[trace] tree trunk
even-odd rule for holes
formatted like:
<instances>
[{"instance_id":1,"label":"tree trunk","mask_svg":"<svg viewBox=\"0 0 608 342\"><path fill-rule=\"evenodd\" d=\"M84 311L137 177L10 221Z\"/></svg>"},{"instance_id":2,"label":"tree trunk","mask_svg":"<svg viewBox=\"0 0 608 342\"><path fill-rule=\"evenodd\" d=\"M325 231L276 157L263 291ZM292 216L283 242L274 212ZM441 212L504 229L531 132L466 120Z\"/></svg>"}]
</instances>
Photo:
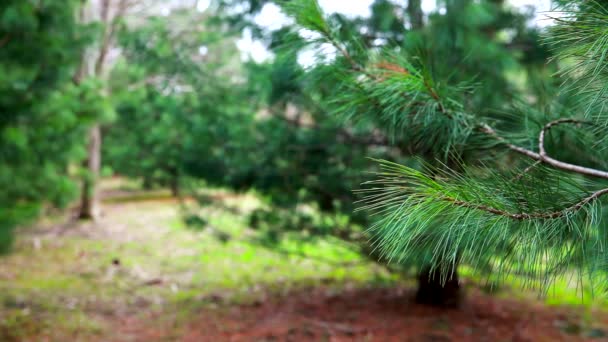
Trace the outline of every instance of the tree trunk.
<instances>
[{"instance_id":1,"label":"tree trunk","mask_svg":"<svg viewBox=\"0 0 608 342\"><path fill-rule=\"evenodd\" d=\"M87 170L82 183L81 202L78 216L83 219L97 219L99 213L96 190L96 181L99 173L100 165L101 134L99 125L95 124L89 130L87 138L88 139L87 158L82 166ZM74 78L75 84L80 85L85 79L95 76L95 66L97 57L96 52L94 47L89 47L84 51L79 68ZM98 16L97 0L83 1L79 16L79 20L81 24L88 24L97 20Z\"/></svg>"},{"instance_id":2,"label":"tree trunk","mask_svg":"<svg viewBox=\"0 0 608 342\"><path fill-rule=\"evenodd\" d=\"M143 180L143 184L142 186L144 190L150 190L152 189L154 184L151 177L147 176L144 176Z\"/></svg>"},{"instance_id":3,"label":"tree trunk","mask_svg":"<svg viewBox=\"0 0 608 342\"><path fill-rule=\"evenodd\" d=\"M110 49L115 31L116 25L115 17L123 15L126 8L126 0L121 0L118 4L118 8L114 18L110 15L112 2L109 0L83 0L81 9L79 15L79 21L83 24L87 24L99 21L104 25L102 35L96 44L86 49L82 57L80 67L74 79L75 83L79 84L88 77L104 77L105 66L108 53ZM102 141L100 124L96 123L90 128L88 138L88 154L85 163L87 174L83 179L80 210L79 217L83 219L97 219L100 213L97 189L97 182L101 165L101 153Z\"/></svg>"},{"instance_id":4,"label":"tree trunk","mask_svg":"<svg viewBox=\"0 0 608 342\"><path fill-rule=\"evenodd\" d=\"M421 6L422 0L408 0L407 12L411 23L411 28L415 30L423 28L424 23L423 22L423 12Z\"/></svg>"},{"instance_id":5,"label":"tree trunk","mask_svg":"<svg viewBox=\"0 0 608 342\"><path fill-rule=\"evenodd\" d=\"M462 297L462 293L456 269L451 276L446 279L442 279L440 270L429 267L425 267L420 272L418 278L418 289L416 295L416 301L421 304L445 307L459 307Z\"/></svg>"},{"instance_id":6,"label":"tree trunk","mask_svg":"<svg viewBox=\"0 0 608 342\"><path fill-rule=\"evenodd\" d=\"M96 123L89 131L88 157L84 165L87 171L82 184L81 203L79 217L82 219L89 219L96 220L99 216L99 207L97 189L96 185L101 165L101 131L100 126Z\"/></svg>"},{"instance_id":7,"label":"tree trunk","mask_svg":"<svg viewBox=\"0 0 608 342\"><path fill-rule=\"evenodd\" d=\"M172 196L176 198L179 198L181 194L180 189L179 181L179 177L175 176L174 178L173 176L170 182L170 185Z\"/></svg>"},{"instance_id":8,"label":"tree trunk","mask_svg":"<svg viewBox=\"0 0 608 342\"><path fill-rule=\"evenodd\" d=\"M180 173L178 169L173 167L172 166L169 170L170 179L169 180L169 184L171 191L173 197L179 198L181 194L180 187Z\"/></svg>"}]
</instances>

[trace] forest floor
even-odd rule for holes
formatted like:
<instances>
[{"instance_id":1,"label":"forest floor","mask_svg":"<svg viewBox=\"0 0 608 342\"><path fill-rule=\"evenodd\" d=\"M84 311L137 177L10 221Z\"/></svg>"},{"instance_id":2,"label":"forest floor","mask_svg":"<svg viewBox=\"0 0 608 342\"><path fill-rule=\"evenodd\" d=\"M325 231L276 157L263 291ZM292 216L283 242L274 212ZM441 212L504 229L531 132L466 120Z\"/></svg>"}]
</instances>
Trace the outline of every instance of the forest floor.
<instances>
[{"instance_id":1,"label":"forest floor","mask_svg":"<svg viewBox=\"0 0 608 342\"><path fill-rule=\"evenodd\" d=\"M459 309L439 309L416 305L412 300L412 284L367 261L338 241L328 240L302 243L286 241L282 247L299 252L289 256L251 243L247 237L255 234L247 225L247 213L263 204L255 195L210 191L211 201L200 210L210 226L220 228L242 238L220 242L209 229L195 229L184 224L179 204L163 191L143 193L136 191L122 181L112 180L104 183L103 217L97 223L73 221L66 217L54 217L20 230L12 253L0 259L0 341L547 341L608 341L608 312L604 301L580 301L571 289L561 289L550 299L540 300L532 293L505 287L491 292L477 281L465 277L466 299Z\"/></svg>"}]
</instances>

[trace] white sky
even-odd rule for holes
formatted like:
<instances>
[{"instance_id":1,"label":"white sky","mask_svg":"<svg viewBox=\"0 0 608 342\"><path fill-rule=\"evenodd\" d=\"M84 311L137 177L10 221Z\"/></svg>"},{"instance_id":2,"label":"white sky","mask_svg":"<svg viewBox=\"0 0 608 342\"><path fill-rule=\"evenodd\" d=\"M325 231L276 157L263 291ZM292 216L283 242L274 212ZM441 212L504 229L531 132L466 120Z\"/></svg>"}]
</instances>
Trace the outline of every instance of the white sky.
<instances>
[{"instance_id":1,"label":"white sky","mask_svg":"<svg viewBox=\"0 0 608 342\"><path fill-rule=\"evenodd\" d=\"M337 12L345 15L349 17L368 16L371 14L370 7L374 0L318 0L321 6L326 13L333 13ZM262 43L253 39L250 32L245 31L242 38L236 43L242 52L244 60L250 58L257 62L261 62L271 57L271 55ZM255 18L256 24L269 29L274 30L290 23L290 19L286 17L276 5L272 4L267 4ZM546 26L551 22L546 19L543 13L551 10L551 0L507 0L512 6L521 7L528 5L534 6L536 10L536 15L534 24L538 26ZM422 0L422 8L426 13L433 11L436 7L436 0ZM203 10L207 8L208 4L208 0L199 0L199 10Z\"/></svg>"}]
</instances>

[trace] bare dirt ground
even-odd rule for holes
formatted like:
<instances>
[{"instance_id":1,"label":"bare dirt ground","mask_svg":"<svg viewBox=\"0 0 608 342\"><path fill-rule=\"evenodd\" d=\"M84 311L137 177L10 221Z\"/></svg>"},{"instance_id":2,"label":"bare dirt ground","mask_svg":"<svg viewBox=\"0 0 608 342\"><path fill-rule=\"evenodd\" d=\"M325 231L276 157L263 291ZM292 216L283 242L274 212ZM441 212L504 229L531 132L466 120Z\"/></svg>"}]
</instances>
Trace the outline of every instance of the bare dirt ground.
<instances>
[{"instance_id":1,"label":"bare dirt ground","mask_svg":"<svg viewBox=\"0 0 608 342\"><path fill-rule=\"evenodd\" d=\"M608 313L581 307L551 306L507 290L497 295L487 294L471 282L465 283L466 297L460 309L441 309L418 305L412 302L412 289L399 280L377 285L364 281L372 276L364 273L359 280L349 280L353 273L370 271L352 268L319 271L321 266L305 260L277 261L281 256L258 250L251 250L239 243L222 245L205 238L205 232L193 232L180 226L174 201L155 198L151 200L105 203L103 220L95 225L85 224L36 230L24 235L13 255L0 260L0 341L185 341L486 341L608 341ZM239 225L239 214L227 214L217 210L214 224ZM277 272L264 286L258 278L264 272ZM318 276L312 284L296 285L312 276ZM229 296L246 287L245 297ZM235 274L240 276L227 283L222 279ZM230 197L226 200L241 203L243 199ZM336 283L334 276L347 279ZM298 275L307 266L310 270Z\"/></svg>"},{"instance_id":2,"label":"bare dirt ground","mask_svg":"<svg viewBox=\"0 0 608 342\"><path fill-rule=\"evenodd\" d=\"M570 310L550 308L537 304L527 304L520 301L501 300L479 293L471 293L461 309L442 309L417 305L411 302L411 292L400 288L351 289L337 293L319 288L312 288L292 293L284 297L237 306L226 307L200 312L187 323L179 336L165 336L163 327L152 328L141 321L123 320L119 328L135 337L136 341L321 341L532 341L606 341L599 330L595 331L596 336L582 336L579 316ZM608 322L605 317L593 319L596 325L604 325Z\"/></svg>"}]
</instances>

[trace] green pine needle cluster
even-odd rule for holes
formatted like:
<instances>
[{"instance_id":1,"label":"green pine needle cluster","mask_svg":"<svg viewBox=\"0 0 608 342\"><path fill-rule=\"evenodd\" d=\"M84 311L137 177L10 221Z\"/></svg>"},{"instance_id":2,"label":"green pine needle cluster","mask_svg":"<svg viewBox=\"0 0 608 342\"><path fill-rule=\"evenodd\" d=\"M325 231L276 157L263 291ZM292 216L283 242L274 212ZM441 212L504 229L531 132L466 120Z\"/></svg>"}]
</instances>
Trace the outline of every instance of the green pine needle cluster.
<instances>
[{"instance_id":1,"label":"green pine needle cluster","mask_svg":"<svg viewBox=\"0 0 608 342\"><path fill-rule=\"evenodd\" d=\"M360 191L364 196L360 210L373 211L380 218L370 229L376 245L389 262L427 264L439 268L446 277L461 263L498 274L518 274L527 276L531 280L550 279L571 269L592 270L605 263L606 229L602 227L602 214L598 196L589 193L565 174L557 174L542 166L529 173L514 172L501 174L485 169L474 169L458 173L427 167L425 172L386 161L378 161L382 167L377 180L366 183L367 187ZM589 259L595 261L593 265L588 264Z\"/></svg>"},{"instance_id":2,"label":"green pine needle cluster","mask_svg":"<svg viewBox=\"0 0 608 342\"><path fill-rule=\"evenodd\" d=\"M604 108L608 94L608 37L608 5L593 0L582 2L569 1L560 8L562 16L555 19L558 23L551 31L551 35L547 40L554 45L557 50L557 56L563 63L562 73L570 77L569 91L571 95L581 97L581 104L587 115L608 122L605 117L606 112Z\"/></svg>"},{"instance_id":3,"label":"green pine needle cluster","mask_svg":"<svg viewBox=\"0 0 608 342\"><path fill-rule=\"evenodd\" d=\"M470 99L483 84L475 86L458 84L437 76L422 56L413 55L402 49L371 49L362 55L358 44L344 43L337 39L315 0L289 2L284 8L302 28L315 31L322 37L311 42L332 44L339 54L333 68L341 84L331 102L336 112L353 122L368 121L390 133L396 145L411 154L424 157L426 167L420 170L387 161L379 161L381 169L377 174L378 179L365 185L361 210L374 212L379 220L369 229L377 249L389 262L428 265L439 270L446 280L462 263L501 276L516 273L545 289L556 277L578 271L579 280L589 279L596 285L606 272L595 272L606 267L606 243L608 239L602 199L607 192L605 178L579 172L582 167L603 167L606 119L603 115L608 87L608 10L597 2L569 2L561 8L565 13L551 30L547 42L557 50L557 63L561 71L554 77L564 85L553 94L553 100L543 104L522 94L513 96L512 105L498 111L501 115L488 116L488 109L472 107ZM484 163L472 160L471 156L483 156Z\"/></svg>"}]
</instances>

